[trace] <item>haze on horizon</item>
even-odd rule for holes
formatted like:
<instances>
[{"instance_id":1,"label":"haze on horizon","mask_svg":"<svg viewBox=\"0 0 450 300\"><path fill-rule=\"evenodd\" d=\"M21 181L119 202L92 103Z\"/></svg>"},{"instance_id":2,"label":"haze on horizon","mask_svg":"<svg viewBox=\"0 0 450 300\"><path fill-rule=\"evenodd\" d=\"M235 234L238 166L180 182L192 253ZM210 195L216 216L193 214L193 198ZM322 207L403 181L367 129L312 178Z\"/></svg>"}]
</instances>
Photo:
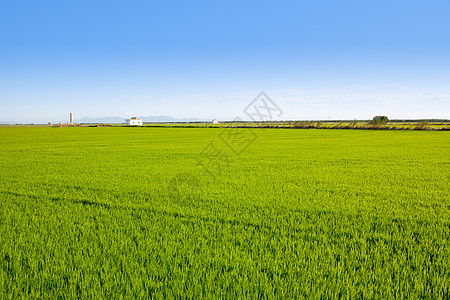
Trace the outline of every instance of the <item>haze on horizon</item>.
<instances>
[{"instance_id":1,"label":"haze on horizon","mask_svg":"<svg viewBox=\"0 0 450 300\"><path fill-rule=\"evenodd\" d=\"M303 2L297 1L188 1L82 1L71 2L49 1L27 1L0 3L0 122L43 123L56 120L66 120L69 112L73 112L76 118L138 115L143 116L165 115L180 118L232 120L238 116L244 119L243 109L263 90L283 109L282 119L292 120L333 119L369 119L376 115L386 115L393 119L450 118L450 6L449 1L328 1Z\"/></svg>"}]
</instances>

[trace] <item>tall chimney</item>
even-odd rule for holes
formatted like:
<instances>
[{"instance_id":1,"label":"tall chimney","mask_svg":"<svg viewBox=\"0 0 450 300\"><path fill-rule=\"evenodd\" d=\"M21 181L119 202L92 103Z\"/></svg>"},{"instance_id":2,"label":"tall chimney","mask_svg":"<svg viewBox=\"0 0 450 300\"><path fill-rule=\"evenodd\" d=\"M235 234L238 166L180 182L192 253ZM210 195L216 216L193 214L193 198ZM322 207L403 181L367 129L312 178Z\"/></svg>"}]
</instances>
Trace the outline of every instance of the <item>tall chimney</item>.
<instances>
[{"instance_id":1,"label":"tall chimney","mask_svg":"<svg viewBox=\"0 0 450 300\"><path fill-rule=\"evenodd\" d=\"M71 112L70 115L70 125L73 125L73 116Z\"/></svg>"}]
</instances>

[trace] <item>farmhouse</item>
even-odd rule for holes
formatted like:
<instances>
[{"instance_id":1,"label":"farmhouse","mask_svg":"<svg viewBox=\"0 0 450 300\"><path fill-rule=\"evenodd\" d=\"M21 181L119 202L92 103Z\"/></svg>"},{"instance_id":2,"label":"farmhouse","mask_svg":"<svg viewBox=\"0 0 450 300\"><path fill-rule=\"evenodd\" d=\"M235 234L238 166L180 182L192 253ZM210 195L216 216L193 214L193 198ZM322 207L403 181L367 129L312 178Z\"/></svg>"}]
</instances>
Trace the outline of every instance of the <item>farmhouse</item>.
<instances>
[{"instance_id":1,"label":"farmhouse","mask_svg":"<svg viewBox=\"0 0 450 300\"><path fill-rule=\"evenodd\" d=\"M215 120L212 120L212 124L219 124L219 121L217 119L213 119Z\"/></svg>"},{"instance_id":2,"label":"farmhouse","mask_svg":"<svg viewBox=\"0 0 450 300\"><path fill-rule=\"evenodd\" d=\"M142 120L141 119L136 117L133 117L129 119L126 119L126 125L131 126L142 126L143 124Z\"/></svg>"}]
</instances>

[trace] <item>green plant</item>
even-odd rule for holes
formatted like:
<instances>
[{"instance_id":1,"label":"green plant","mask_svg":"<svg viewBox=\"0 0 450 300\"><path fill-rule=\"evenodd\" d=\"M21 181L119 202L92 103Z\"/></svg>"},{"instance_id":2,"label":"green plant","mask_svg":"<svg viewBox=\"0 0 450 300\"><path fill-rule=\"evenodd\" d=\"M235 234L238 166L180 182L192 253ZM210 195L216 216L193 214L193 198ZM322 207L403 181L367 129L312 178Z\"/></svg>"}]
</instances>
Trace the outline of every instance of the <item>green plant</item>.
<instances>
[{"instance_id":1,"label":"green plant","mask_svg":"<svg viewBox=\"0 0 450 300\"><path fill-rule=\"evenodd\" d=\"M423 121L422 121L416 124L417 125L413 128L416 130L425 130L427 129L429 125L429 121L425 120Z\"/></svg>"},{"instance_id":2,"label":"green plant","mask_svg":"<svg viewBox=\"0 0 450 300\"><path fill-rule=\"evenodd\" d=\"M4 298L337 298L446 298L450 280L449 210L450 200L448 187L449 161L448 150L449 131L296 130L252 129L259 136L246 150L231 160L230 164L211 175L198 164L203 149L212 142L230 157L234 154L221 142L219 134L234 132L234 128L174 128L168 126L139 128L109 127L0 127L0 295Z\"/></svg>"}]
</instances>

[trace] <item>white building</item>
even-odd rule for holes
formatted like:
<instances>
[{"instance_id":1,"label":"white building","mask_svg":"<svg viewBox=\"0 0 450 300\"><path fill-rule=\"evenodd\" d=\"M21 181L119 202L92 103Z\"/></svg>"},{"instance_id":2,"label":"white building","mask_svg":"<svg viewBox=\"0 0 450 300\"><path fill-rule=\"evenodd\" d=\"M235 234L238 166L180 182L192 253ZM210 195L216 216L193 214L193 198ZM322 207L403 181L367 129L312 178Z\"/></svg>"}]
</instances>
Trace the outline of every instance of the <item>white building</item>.
<instances>
[{"instance_id":1,"label":"white building","mask_svg":"<svg viewBox=\"0 0 450 300\"><path fill-rule=\"evenodd\" d=\"M219 121L217 119L213 119L215 120L212 120L212 124L219 124Z\"/></svg>"},{"instance_id":2,"label":"white building","mask_svg":"<svg viewBox=\"0 0 450 300\"><path fill-rule=\"evenodd\" d=\"M132 117L131 119L126 119L126 125L133 126L142 126L143 124L142 120L136 117Z\"/></svg>"}]
</instances>

